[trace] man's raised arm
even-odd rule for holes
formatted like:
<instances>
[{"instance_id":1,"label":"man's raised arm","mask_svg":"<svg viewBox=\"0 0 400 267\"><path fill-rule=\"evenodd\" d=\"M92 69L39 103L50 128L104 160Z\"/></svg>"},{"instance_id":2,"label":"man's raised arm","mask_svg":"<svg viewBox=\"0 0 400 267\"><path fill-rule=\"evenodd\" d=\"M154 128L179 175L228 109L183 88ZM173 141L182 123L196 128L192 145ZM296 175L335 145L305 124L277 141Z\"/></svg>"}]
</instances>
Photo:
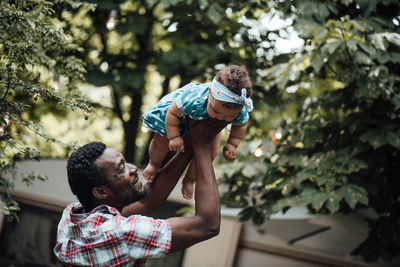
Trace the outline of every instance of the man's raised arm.
<instances>
[{"instance_id":1,"label":"man's raised arm","mask_svg":"<svg viewBox=\"0 0 400 267\"><path fill-rule=\"evenodd\" d=\"M206 120L194 123L190 121L190 131L193 150L193 161L195 162L196 170L195 205L195 215L189 218L185 217L177 217L166 219L172 224L172 237L171 252L186 248L196 243L213 237L219 233L220 221L220 204L219 195L214 172L212 164L210 143L214 137L227 123L215 120Z\"/></svg>"},{"instance_id":2,"label":"man's raised arm","mask_svg":"<svg viewBox=\"0 0 400 267\"><path fill-rule=\"evenodd\" d=\"M185 147L187 148L184 153L180 152L175 155L160 171L153 183L147 183L146 186L147 194L145 198L139 201L127 206L122 209L122 215L127 216L135 214L150 216L163 204L170 194L185 169L192 158L193 153L191 135L195 133L195 139L202 138L201 142L210 143L212 139L228 122L219 121L214 119L210 119L203 122L195 122L194 131L204 132L203 136L198 137L198 132L188 133L185 139Z\"/></svg>"}]
</instances>

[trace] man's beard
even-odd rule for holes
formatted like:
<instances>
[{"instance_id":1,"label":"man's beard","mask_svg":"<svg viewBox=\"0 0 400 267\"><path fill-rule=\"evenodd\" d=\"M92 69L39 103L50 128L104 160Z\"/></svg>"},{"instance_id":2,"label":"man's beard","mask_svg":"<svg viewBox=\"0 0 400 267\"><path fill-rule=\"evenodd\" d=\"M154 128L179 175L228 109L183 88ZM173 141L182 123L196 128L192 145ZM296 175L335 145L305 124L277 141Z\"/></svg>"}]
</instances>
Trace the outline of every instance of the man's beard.
<instances>
[{"instance_id":1,"label":"man's beard","mask_svg":"<svg viewBox=\"0 0 400 267\"><path fill-rule=\"evenodd\" d=\"M134 194L123 198L120 198L116 193L114 189L114 193L118 196L118 201L119 201L125 206L136 202L141 200L146 197L147 193L147 191L145 187L143 187L143 191L137 191L135 187L134 190Z\"/></svg>"}]
</instances>

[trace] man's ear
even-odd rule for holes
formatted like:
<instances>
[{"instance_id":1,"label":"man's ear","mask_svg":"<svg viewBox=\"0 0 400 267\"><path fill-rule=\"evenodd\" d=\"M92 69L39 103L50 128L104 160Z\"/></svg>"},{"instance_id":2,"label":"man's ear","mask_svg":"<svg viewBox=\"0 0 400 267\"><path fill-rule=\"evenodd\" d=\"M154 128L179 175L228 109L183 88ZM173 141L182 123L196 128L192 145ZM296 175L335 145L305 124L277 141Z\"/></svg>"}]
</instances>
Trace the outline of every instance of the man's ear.
<instances>
[{"instance_id":1,"label":"man's ear","mask_svg":"<svg viewBox=\"0 0 400 267\"><path fill-rule=\"evenodd\" d=\"M103 186L94 187L92 190L92 195L93 195L95 199L102 200L106 199L109 196L108 191L106 187L102 185Z\"/></svg>"}]
</instances>

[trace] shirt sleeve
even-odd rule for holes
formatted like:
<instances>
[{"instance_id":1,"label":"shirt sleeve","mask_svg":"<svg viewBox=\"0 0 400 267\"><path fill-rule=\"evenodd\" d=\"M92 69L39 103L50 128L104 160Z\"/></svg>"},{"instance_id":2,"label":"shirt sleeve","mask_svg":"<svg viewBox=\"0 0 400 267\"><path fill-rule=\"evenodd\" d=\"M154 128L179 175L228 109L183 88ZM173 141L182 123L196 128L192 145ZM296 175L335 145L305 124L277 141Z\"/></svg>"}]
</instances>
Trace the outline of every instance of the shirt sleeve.
<instances>
[{"instance_id":1,"label":"shirt sleeve","mask_svg":"<svg viewBox=\"0 0 400 267\"><path fill-rule=\"evenodd\" d=\"M127 218L124 218L121 227L123 229L126 242L130 257L134 259L145 259L151 257L160 257L164 256L169 252L171 247L172 231L171 225L165 220L159 220L149 217L134 215Z\"/></svg>"},{"instance_id":2,"label":"shirt sleeve","mask_svg":"<svg viewBox=\"0 0 400 267\"><path fill-rule=\"evenodd\" d=\"M232 122L234 124L240 125L243 124L249 120L249 115L245 107L243 107L239 113Z\"/></svg>"}]
</instances>

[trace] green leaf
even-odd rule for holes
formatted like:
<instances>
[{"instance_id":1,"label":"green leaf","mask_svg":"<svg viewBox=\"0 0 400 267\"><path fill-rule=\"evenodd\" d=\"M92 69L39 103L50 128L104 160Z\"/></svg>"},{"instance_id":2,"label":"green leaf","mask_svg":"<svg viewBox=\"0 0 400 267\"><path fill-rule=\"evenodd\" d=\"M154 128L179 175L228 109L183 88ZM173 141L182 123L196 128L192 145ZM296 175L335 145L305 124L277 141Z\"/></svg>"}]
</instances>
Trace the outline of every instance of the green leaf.
<instances>
[{"instance_id":1,"label":"green leaf","mask_svg":"<svg viewBox=\"0 0 400 267\"><path fill-rule=\"evenodd\" d=\"M279 159L279 164L282 165L296 166L300 166L302 165L301 156L296 154L292 154L294 155L282 155Z\"/></svg>"},{"instance_id":2,"label":"green leaf","mask_svg":"<svg viewBox=\"0 0 400 267\"><path fill-rule=\"evenodd\" d=\"M381 64L385 64L391 60L391 58L390 54L380 50L379 52L378 50L376 57L379 63Z\"/></svg>"},{"instance_id":3,"label":"green leaf","mask_svg":"<svg viewBox=\"0 0 400 267\"><path fill-rule=\"evenodd\" d=\"M241 173L242 167L243 169L245 165L246 166L244 162L240 162L236 161L235 162L227 164L222 164L216 168L217 170L220 174L224 174L229 177L231 177L236 174L239 173Z\"/></svg>"},{"instance_id":4,"label":"green leaf","mask_svg":"<svg viewBox=\"0 0 400 267\"><path fill-rule=\"evenodd\" d=\"M353 4L353 0L341 0L341 3L347 6L349 6L352 2Z\"/></svg>"},{"instance_id":5,"label":"green leaf","mask_svg":"<svg viewBox=\"0 0 400 267\"><path fill-rule=\"evenodd\" d=\"M167 9L169 6L173 6L179 3L179 2L183 2L185 0L161 0L161 2Z\"/></svg>"},{"instance_id":6,"label":"green leaf","mask_svg":"<svg viewBox=\"0 0 400 267\"><path fill-rule=\"evenodd\" d=\"M364 142L368 143L372 145L374 149L376 149L386 144L387 144L387 140L386 133L384 130L376 129L370 129L372 130L368 130L361 135L360 138L361 141Z\"/></svg>"},{"instance_id":7,"label":"green leaf","mask_svg":"<svg viewBox=\"0 0 400 267\"><path fill-rule=\"evenodd\" d=\"M329 42L326 43L322 46L321 51L325 54L329 54L329 55L333 54L336 50L342 43L341 41L337 40Z\"/></svg>"},{"instance_id":8,"label":"green leaf","mask_svg":"<svg viewBox=\"0 0 400 267\"><path fill-rule=\"evenodd\" d=\"M351 158L348 162L348 169L349 173L357 172L361 170L361 169L365 169L368 168L368 165L364 162L360 160L353 158Z\"/></svg>"},{"instance_id":9,"label":"green leaf","mask_svg":"<svg viewBox=\"0 0 400 267\"><path fill-rule=\"evenodd\" d=\"M296 179L296 183L300 185L303 181L308 179L312 178L312 174L313 172L307 169L304 169L302 170L298 172L297 172L295 177Z\"/></svg>"},{"instance_id":10,"label":"green leaf","mask_svg":"<svg viewBox=\"0 0 400 267\"><path fill-rule=\"evenodd\" d=\"M396 94L392 99L392 102L394 106L396 112L397 111L400 109L400 94Z\"/></svg>"},{"instance_id":11,"label":"green leaf","mask_svg":"<svg viewBox=\"0 0 400 267\"><path fill-rule=\"evenodd\" d=\"M347 41L346 44L350 50L352 52L357 51L357 42L358 41L354 40L351 39Z\"/></svg>"},{"instance_id":12,"label":"green leaf","mask_svg":"<svg viewBox=\"0 0 400 267\"><path fill-rule=\"evenodd\" d=\"M400 53L394 52L392 53L390 53L390 61L394 63L399 64L400 62Z\"/></svg>"},{"instance_id":13,"label":"green leaf","mask_svg":"<svg viewBox=\"0 0 400 267\"><path fill-rule=\"evenodd\" d=\"M340 206L340 202L343 198L344 196L344 192L343 188L339 188L334 191L330 193L329 192L329 197L327 201L326 202L326 206L332 214L338 211Z\"/></svg>"},{"instance_id":14,"label":"green leaf","mask_svg":"<svg viewBox=\"0 0 400 267\"><path fill-rule=\"evenodd\" d=\"M318 186L323 186L327 184L330 185L334 185L336 180L336 175L335 175L331 173L325 172L320 175L315 177L315 180ZM335 170L337 173L338 171L337 169L340 167L336 167ZM332 163L330 166L334 166Z\"/></svg>"},{"instance_id":15,"label":"green leaf","mask_svg":"<svg viewBox=\"0 0 400 267\"><path fill-rule=\"evenodd\" d=\"M373 47L363 42L358 42L358 45L366 52L371 56L375 56L376 52L376 49Z\"/></svg>"},{"instance_id":16,"label":"green leaf","mask_svg":"<svg viewBox=\"0 0 400 267\"><path fill-rule=\"evenodd\" d=\"M314 68L315 72L319 72L324 63L323 61L323 57L318 53L316 55L315 53L311 60L311 66Z\"/></svg>"},{"instance_id":17,"label":"green leaf","mask_svg":"<svg viewBox=\"0 0 400 267\"><path fill-rule=\"evenodd\" d=\"M255 225L261 225L264 221L265 219L262 213L258 211L254 213L252 220Z\"/></svg>"},{"instance_id":18,"label":"green leaf","mask_svg":"<svg viewBox=\"0 0 400 267\"><path fill-rule=\"evenodd\" d=\"M293 196L289 196L291 197L287 197L279 199L277 202L270 207L272 213L276 213L288 207L293 207L298 205L298 198Z\"/></svg>"},{"instance_id":19,"label":"green leaf","mask_svg":"<svg viewBox=\"0 0 400 267\"><path fill-rule=\"evenodd\" d=\"M359 64L371 65L372 63L371 59L368 55L363 52L359 51L355 52L355 62Z\"/></svg>"},{"instance_id":20,"label":"green leaf","mask_svg":"<svg viewBox=\"0 0 400 267\"><path fill-rule=\"evenodd\" d=\"M317 208L318 209L322 207L325 202L329 197L329 193L320 191L315 188L311 187L305 187L302 191L300 195L302 200L302 204L305 206L309 204L311 204L313 208Z\"/></svg>"},{"instance_id":21,"label":"green leaf","mask_svg":"<svg viewBox=\"0 0 400 267\"><path fill-rule=\"evenodd\" d=\"M314 15L319 22L324 23L326 18L328 17L330 13L325 3L321 3L319 4L318 4L316 9L314 11Z\"/></svg>"},{"instance_id":22,"label":"green leaf","mask_svg":"<svg viewBox=\"0 0 400 267\"><path fill-rule=\"evenodd\" d=\"M356 2L360 7L361 10L363 10L364 16L368 16L375 7L377 3L377 1L375 0L356 0Z\"/></svg>"},{"instance_id":23,"label":"green leaf","mask_svg":"<svg viewBox=\"0 0 400 267\"><path fill-rule=\"evenodd\" d=\"M268 169L266 164L262 162L253 162L255 163L245 165L245 167L243 168L241 173L246 177L252 177L258 175L262 175L266 173Z\"/></svg>"},{"instance_id":24,"label":"green leaf","mask_svg":"<svg viewBox=\"0 0 400 267\"><path fill-rule=\"evenodd\" d=\"M367 191L363 188L357 185L351 184L348 185L343 187L344 197L348 205L353 209L355 208L357 203L361 203L365 205L369 204L368 203L368 195Z\"/></svg>"},{"instance_id":25,"label":"green leaf","mask_svg":"<svg viewBox=\"0 0 400 267\"><path fill-rule=\"evenodd\" d=\"M380 33L376 34L372 34L370 37L370 38L372 42L377 48L378 49L385 51L386 51L387 47L387 45L384 41L382 34L378 34Z\"/></svg>"},{"instance_id":26,"label":"green leaf","mask_svg":"<svg viewBox=\"0 0 400 267\"><path fill-rule=\"evenodd\" d=\"M225 10L217 3L214 2L209 8L207 12L207 14L211 21L213 21L214 24L219 24L220 22L223 18L225 14Z\"/></svg>"},{"instance_id":27,"label":"green leaf","mask_svg":"<svg viewBox=\"0 0 400 267\"><path fill-rule=\"evenodd\" d=\"M245 221L249 220L252 216L254 212L254 209L252 207L248 207L246 208L241 211L240 210L239 217L241 221Z\"/></svg>"},{"instance_id":28,"label":"green leaf","mask_svg":"<svg viewBox=\"0 0 400 267\"><path fill-rule=\"evenodd\" d=\"M303 142L306 147L312 147L317 143L321 141L322 141L323 136L323 132L318 130L305 130L304 134L304 138Z\"/></svg>"},{"instance_id":29,"label":"green leaf","mask_svg":"<svg viewBox=\"0 0 400 267\"><path fill-rule=\"evenodd\" d=\"M400 149L400 139L399 135L398 135L395 133L391 131L387 131L386 135L386 139L388 143L394 147L397 147L395 148Z\"/></svg>"},{"instance_id":30,"label":"green leaf","mask_svg":"<svg viewBox=\"0 0 400 267\"><path fill-rule=\"evenodd\" d=\"M384 33L385 38L391 43L395 45L400 47L400 34L396 33L392 32L394 33Z\"/></svg>"}]
</instances>

